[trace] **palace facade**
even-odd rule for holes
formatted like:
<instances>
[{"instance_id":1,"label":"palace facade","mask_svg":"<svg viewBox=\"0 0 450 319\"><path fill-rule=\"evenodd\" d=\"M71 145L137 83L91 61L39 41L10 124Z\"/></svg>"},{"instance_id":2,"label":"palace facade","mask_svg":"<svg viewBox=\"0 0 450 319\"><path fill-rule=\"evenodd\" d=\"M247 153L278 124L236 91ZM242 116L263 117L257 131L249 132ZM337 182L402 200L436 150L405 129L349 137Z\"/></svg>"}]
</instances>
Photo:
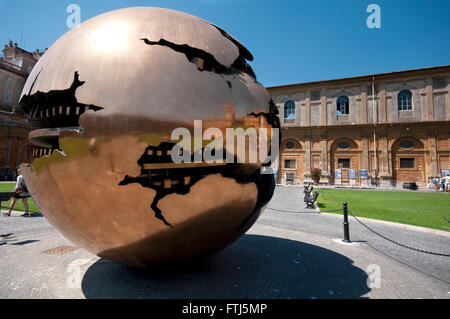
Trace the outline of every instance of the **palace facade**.
<instances>
[{"instance_id":1,"label":"palace facade","mask_svg":"<svg viewBox=\"0 0 450 319\"><path fill-rule=\"evenodd\" d=\"M433 178L444 176L450 172L450 66L444 66L330 80L279 86L267 88L280 111L282 139L280 159L277 174L278 183L284 184L288 183L301 184L312 182L310 169L317 168L321 169L320 183L325 185L399 187L405 182L415 182L421 187L429 187Z\"/></svg>"},{"instance_id":2,"label":"palace facade","mask_svg":"<svg viewBox=\"0 0 450 319\"><path fill-rule=\"evenodd\" d=\"M0 181L13 179L15 175L15 169L22 163L29 162L29 158L28 154L32 151L32 146L28 144L28 135L31 129L27 122L25 117L19 104L19 99L27 78L36 63L43 53L38 50L34 52L29 52L18 47L17 43L9 42L2 51L3 55L0 59Z\"/></svg>"}]
</instances>

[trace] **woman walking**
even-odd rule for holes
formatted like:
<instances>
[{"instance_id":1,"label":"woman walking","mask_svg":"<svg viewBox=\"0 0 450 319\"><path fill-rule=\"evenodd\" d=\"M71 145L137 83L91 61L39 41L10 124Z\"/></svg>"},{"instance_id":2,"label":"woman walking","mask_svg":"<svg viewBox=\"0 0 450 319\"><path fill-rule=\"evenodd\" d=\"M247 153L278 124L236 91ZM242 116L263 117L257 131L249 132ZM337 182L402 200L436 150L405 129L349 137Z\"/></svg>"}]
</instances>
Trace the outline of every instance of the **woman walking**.
<instances>
[{"instance_id":1,"label":"woman walking","mask_svg":"<svg viewBox=\"0 0 450 319\"><path fill-rule=\"evenodd\" d=\"M21 174L21 171L19 167L17 170L17 174L18 174L16 186L15 186L13 198L9 209L8 213L3 213L3 216L9 217L18 199L22 199L25 209L25 213L21 216L25 217L29 217L30 215L28 212L28 199L30 196L23 177Z\"/></svg>"}]
</instances>

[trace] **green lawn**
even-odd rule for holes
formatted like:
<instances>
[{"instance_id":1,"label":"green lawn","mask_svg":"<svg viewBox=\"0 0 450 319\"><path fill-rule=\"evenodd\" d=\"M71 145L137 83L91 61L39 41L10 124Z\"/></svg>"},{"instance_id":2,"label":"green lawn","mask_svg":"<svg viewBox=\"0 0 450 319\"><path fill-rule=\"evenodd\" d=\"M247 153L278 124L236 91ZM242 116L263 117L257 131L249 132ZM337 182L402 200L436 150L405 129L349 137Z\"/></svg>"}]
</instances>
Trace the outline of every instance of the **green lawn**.
<instances>
[{"instance_id":1,"label":"green lawn","mask_svg":"<svg viewBox=\"0 0 450 319\"><path fill-rule=\"evenodd\" d=\"M445 217L450 220L450 193L422 193L378 191L348 190L319 190L319 195L317 202L321 211L332 210L342 208L344 202L348 202L348 209L356 216L395 222L431 228L446 231L450 231L450 224L442 217ZM337 212L339 215L343 212Z\"/></svg>"},{"instance_id":2,"label":"green lawn","mask_svg":"<svg viewBox=\"0 0 450 319\"><path fill-rule=\"evenodd\" d=\"M0 184L0 192L11 192L13 191L16 184L16 183L12 182L14 183L4 183ZM32 199L33 198L29 198L28 200L29 210L31 212L39 212L39 210L36 205ZM2 209L1 207L2 212L3 212L7 211L10 205L12 199L11 199L7 202L1 202L1 203ZM24 207L21 199L19 199L16 203L14 210L24 210Z\"/></svg>"}]
</instances>

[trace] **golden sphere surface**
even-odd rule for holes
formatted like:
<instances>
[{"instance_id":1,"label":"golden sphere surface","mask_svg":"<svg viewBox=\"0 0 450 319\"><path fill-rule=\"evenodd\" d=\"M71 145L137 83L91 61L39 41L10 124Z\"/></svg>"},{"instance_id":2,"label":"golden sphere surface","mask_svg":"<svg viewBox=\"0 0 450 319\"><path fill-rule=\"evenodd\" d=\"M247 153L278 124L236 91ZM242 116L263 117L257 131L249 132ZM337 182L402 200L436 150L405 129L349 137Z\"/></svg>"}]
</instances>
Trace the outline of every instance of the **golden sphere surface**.
<instances>
[{"instance_id":1,"label":"golden sphere surface","mask_svg":"<svg viewBox=\"0 0 450 319\"><path fill-rule=\"evenodd\" d=\"M261 163L174 163L169 160L174 142L171 137L173 130L182 127L195 136L195 121L202 121L202 133L208 128L217 128L221 131L233 127L278 128L274 104L246 61L254 59L249 51L225 31L197 17L176 11L150 7L134 7L109 12L90 19L65 34L51 46L34 67L23 90L20 103L32 128L29 139L36 147L32 164L21 166L29 191L46 218L67 238L76 244L102 257L129 265L146 267L211 254L223 248L248 230L258 217L272 196L274 188L273 174L260 174Z\"/></svg>"}]
</instances>

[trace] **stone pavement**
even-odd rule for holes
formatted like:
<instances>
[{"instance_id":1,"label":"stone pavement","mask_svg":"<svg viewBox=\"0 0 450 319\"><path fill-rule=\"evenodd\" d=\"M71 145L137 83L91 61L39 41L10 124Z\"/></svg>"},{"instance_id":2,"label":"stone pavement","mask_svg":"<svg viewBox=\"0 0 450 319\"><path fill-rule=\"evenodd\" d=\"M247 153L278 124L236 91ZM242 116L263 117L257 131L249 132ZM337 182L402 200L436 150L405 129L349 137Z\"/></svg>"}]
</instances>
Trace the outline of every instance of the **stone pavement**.
<instances>
[{"instance_id":1,"label":"stone pavement","mask_svg":"<svg viewBox=\"0 0 450 319\"><path fill-rule=\"evenodd\" d=\"M330 238L343 238L343 215L322 213L318 214L313 210L303 210L303 188L285 187L277 187L273 200L269 203L268 208L258 221L259 223L302 232L321 235ZM363 241L366 246L388 258L395 260L430 276L442 280L448 284L450 280L450 258L430 255L409 250L391 243L369 231L358 223L353 217L349 216L350 230L350 240L355 241ZM450 232L439 231L412 226L375 220L360 219L374 230L384 236L397 242L423 250L450 254ZM442 223L447 222L442 218ZM350 204L348 209L352 210Z\"/></svg>"},{"instance_id":2,"label":"stone pavement","mask_svg":"<svg viewBox=\"0 0 450 319\"><path fill-rule=\"evenodd\" d=\"M63 245L74 246L63 237L42 217L26 218L20 217L0 218L0 234L14 233L0 249L0 298L193 298L419 298L439 298L450 299L450 258L426 255L404 249L377 238L350 219L350 235L354 243L347 245L340 242L342 235L342 216L329 214L318 214L313 210L302 209L302 202L296 196L301 189L278 187L269 207L250 231L233 244L210 258L179 269L169 269L157 272L131 268L102 259L80 248L64 254L47 254L42 252ZM447 253L450 246L450 236L404 228L400 226L369 222L371 227L404 243Z\"/></svg>"}]
</instances>

